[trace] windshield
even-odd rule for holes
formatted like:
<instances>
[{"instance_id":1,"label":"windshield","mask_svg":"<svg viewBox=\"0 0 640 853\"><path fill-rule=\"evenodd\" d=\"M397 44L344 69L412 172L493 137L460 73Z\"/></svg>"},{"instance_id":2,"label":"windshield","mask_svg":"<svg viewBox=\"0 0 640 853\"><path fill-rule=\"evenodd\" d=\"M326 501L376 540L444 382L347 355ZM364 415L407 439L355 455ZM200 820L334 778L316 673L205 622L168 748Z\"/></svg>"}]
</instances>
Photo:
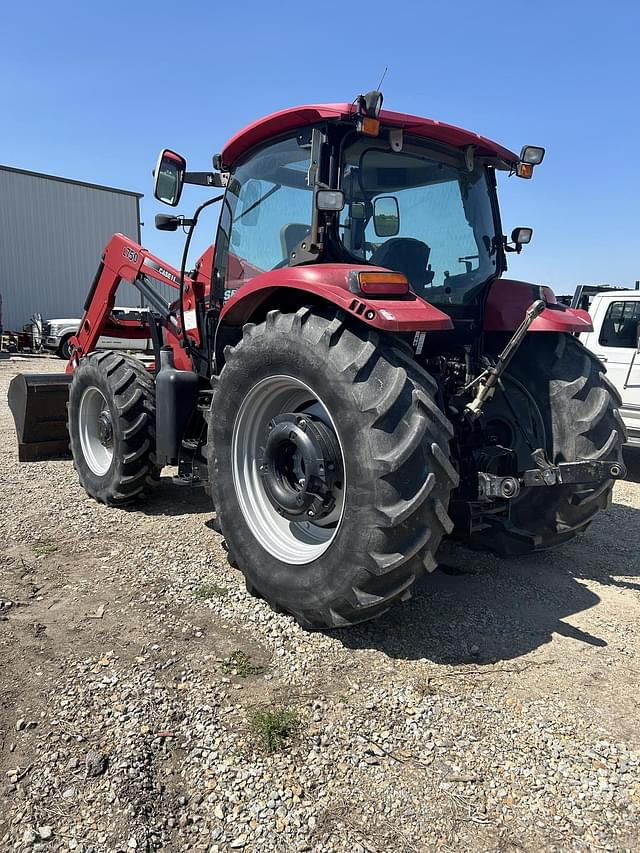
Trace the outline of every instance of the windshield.
<instances>
[{"instance_id":1,"label":"windshield","mask_svg":"<svg viewBox=\"0 0 640 853\"><path fill-rule=\"evenodd\" d=\"M478 287L498 273L498 243L486 167L476 161L472 171L467 170L463 157L438 153L424 145L405 143L401 152L393 152L386 141L360 138L344 150L342 165L342 183L346 204L340 216L339 227L340 238L348 252L357 259L405 273L414 291L432 302L461 304L472 300Z\"/></svg>"}]
</instances>

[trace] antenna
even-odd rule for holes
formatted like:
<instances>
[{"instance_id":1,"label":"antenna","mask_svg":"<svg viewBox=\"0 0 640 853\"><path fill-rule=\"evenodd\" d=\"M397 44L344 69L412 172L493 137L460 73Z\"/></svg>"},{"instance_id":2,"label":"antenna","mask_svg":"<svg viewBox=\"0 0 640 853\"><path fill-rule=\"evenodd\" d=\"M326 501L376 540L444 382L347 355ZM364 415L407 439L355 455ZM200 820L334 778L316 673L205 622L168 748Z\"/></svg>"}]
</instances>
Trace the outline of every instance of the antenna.
<instances>
[{"instance_id":1,"label":"antenna","mask_svg":"<svg viewBox=\"0 0 640 853\"><path fill-rule=\"evenodd\" d=\"M382 76L378 85L376 88L376 91L380 91L381 89L382 84L384 80L388 70L388 66L385 66Z\"/></svg>"}]
</instances>

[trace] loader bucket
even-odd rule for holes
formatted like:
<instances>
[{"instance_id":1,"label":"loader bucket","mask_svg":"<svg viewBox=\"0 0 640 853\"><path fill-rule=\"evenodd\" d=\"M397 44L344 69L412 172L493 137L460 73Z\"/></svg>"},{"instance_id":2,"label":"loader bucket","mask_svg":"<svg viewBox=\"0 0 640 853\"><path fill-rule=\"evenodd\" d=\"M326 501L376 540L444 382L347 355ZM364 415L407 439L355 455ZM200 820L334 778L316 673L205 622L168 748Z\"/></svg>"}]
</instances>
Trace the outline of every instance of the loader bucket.
<instances>
[{"instance_id":1,"label":"loader bucket","mask_svg":"<svg viewBox=\"0 0 640 853\"><path fill-rule=\"evenodd\" d=\"M70 456L67 422L67 405L71 376L66 374L19 374L11 381L8 392L8 403L14 419L18 441L19 461L34 461L65 458Z\"/></svg>"}]
</instances>

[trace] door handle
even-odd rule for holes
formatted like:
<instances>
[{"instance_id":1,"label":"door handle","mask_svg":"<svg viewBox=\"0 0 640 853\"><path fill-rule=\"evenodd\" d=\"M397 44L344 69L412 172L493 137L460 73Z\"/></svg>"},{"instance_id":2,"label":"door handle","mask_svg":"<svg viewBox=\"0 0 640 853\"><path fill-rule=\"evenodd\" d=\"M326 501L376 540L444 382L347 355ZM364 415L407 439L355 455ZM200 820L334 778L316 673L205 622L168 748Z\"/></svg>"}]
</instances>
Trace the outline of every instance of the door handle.
<instances>
[{"instance_id":1,"label":"door handle","mask_svg":"<svg viewBox=\"0 0 640 853\"><path fill-rule=\"evenodd\" d=\"M601 362L606 363L608 360L609 359L605 356L599 355L597 357Z\"/></svg>"}]
</instances>

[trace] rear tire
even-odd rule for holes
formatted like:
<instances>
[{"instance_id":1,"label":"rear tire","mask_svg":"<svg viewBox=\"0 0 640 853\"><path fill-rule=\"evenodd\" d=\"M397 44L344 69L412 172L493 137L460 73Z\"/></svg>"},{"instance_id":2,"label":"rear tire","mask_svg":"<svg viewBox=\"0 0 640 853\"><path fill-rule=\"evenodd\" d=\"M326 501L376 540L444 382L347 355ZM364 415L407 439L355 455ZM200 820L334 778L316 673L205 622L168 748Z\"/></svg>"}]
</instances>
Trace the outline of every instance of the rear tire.
<instances>
[{"instance_id":1,"label":"rear tire","mask_svg":"<svg viewBox=\"0 0 640 853\"><path fill-rule=\"evenodd\" d=\"M618 411L621 400L614 386L605 378L602 363L574 337L564 334L539 333L528 337L507 372L532 398L541 418L547 457L555 464L586 459L622 462L622 446L625 439L625 429ZM589 525L598 511L610 505L614 480L609 480L596 484L577 484L523 489L519 496L511 502L511 510L509 519L496 517L490 526L472 535L470 544L490 550L502 556L517 555L549 548L570 540ZM492 418L492 403L485 411L487 421ZM495 406L500 405L499 394L495 394Z\"/></svg>"},{"instance_id":2,"label":"rear tire","mask_svg":"<svg viewBox=\"0 0 640 853\"><path fill-rule=\"evenodd\" d=\"M81 484L90 496L101 502L111 505L124 505L142 497L159 482L160 469L155 462L155 385L153 379L138 360L113 352L93 352L83 359L75 370L70 387L68 409L68 427L74 464Z\"/></svg>"},{"instance_id":3,"label":"rear tire","mask_svg":"<svg viewBox=\"0 0 640 853\"><path fill-rule=\"evenodd\" d=\"M453 528L447 511L450 492L457 483L457 474L450 461L448 445L454 430L435 402L436 383L391 339L371 329L346 322L342 315L303 308L293 315L271 311L263 324L244 327L242 342L225 352L226 363L215 384L209 419L208 458L213 499L230 554L245 575L248 590L265 598L274 609L291 612L305 628L341 627L379 616L397 601L408 599L417 576L436 567L435 554L442 537ZM284 408L312 417L317 412L338 441L345 480L339 486L335 517L327 528L306 519L285 524L270 509L260 465L270 422L277 412L279 398Z\"/></svg>"}]
</instances>

